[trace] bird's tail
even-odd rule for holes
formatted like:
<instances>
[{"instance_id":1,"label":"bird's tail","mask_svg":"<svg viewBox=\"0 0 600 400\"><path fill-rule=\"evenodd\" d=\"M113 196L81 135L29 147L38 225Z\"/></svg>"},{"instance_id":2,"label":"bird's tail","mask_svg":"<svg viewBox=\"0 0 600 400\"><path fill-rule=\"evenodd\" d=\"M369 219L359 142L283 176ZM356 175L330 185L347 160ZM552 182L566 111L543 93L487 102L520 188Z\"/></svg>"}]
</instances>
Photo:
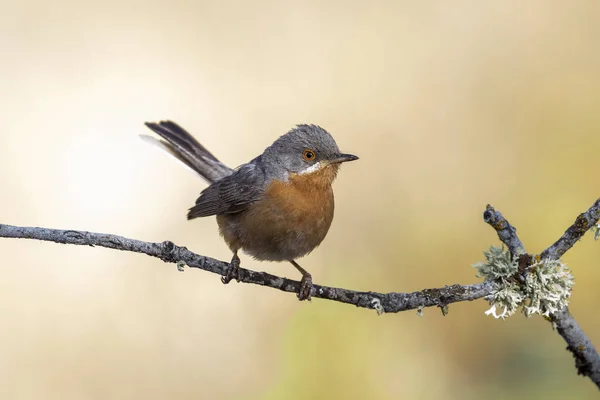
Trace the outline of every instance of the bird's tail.
<instances>
[{"instance_id":1,"label":"bird's tail","mask_svg":"<svg viewBox=\"0 0 600 400\"><path fill-rule=\"evenodd\" d=\"M143 139L161 147L177 159L199 174L210 183L217 181L233 173L233 170L222 163L203 146L190 134L177 124L171 121L161 121L158 123L146 122L145 125L160 136L163 140L156 139L150 136L142 135Z\"/></svg>"}]
</instances>

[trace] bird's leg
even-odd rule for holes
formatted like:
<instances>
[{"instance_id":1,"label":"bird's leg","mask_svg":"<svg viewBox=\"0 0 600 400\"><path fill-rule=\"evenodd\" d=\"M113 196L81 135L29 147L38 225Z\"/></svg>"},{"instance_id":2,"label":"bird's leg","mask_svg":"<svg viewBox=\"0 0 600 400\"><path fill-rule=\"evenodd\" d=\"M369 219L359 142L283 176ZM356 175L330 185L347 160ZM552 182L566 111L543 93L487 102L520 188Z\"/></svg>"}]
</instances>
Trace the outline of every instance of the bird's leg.
<instances>
[{"instance_id":1,"label":"bird's leg","mask_svg":"<svg viewBox=\"0 0 600 400\"><path fill-rule=\"evenodd\" d=\"M313 287L312 278L311 274L309 273L293 260L289 262L302 274L302 278L300 284L300 288L299 292L297 296L300 301L305 300L309 300L310 302L311 296L311 291Z\"/></svg>"},{"instance_id":2,"label":"bird's leg","mask_svg":"<svg viewBox=\"0 0 600 400\"><path fill-rule=\"evenodd\" d=\"M221 276L221 280L223 284L228 284L232 279L236 279L236 281L240 282L240 268L239 270L240 263L240 259L238 256L236 251L233 256L229 266L227 270L226 276Z\"/></svg>"}]
</instances>

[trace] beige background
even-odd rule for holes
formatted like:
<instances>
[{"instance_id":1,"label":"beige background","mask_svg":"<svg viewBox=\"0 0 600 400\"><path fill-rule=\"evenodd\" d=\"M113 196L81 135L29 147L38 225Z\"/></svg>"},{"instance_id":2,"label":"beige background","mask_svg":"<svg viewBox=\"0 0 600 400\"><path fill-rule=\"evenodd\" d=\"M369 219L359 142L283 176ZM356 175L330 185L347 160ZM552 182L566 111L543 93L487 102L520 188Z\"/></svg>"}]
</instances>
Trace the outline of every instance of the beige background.
<instances>
[{"instance_id":1,"label":"beige background","mask_svg":"<svg viewBox=\"0 0 600 400\"><path fill-rule=\"evenodd\" d=\"M0 219L2 223L109 232L151 241L171 240L200 253L227 260L231 255L220 239L213 219L185 221L185 213L205 183L138 139L145 120L174 119L190 130L222 160L233 166L249 160L296 123L316 122L332 132L341 148L362 158L343 167L335 186L337 200L336 219L322 247L301 261L319 283L363 290L402 291L478 281L470 265L482 259L481 251L499 240L481 218L486 203L492 203L513 222L528 249L536 253L558 238L569 224L599 196L600 5L597 1L309 2L8 1L4 0L0 19L0 102L3 126L0 131ZM175 266L142 256L107 250L0 239L0 398L10 399L293 399L326 398L367 399L594 398L598 392L589 380L577 376L561 338L540 318L514 317L504 322L484 316L485 301L452 305L447 318L430 308L421 319L412 312L377 317L375 312L318 300L306 304L278 291L240 284L221 285L217 276L198 271L177 272ZM570 309L596 345L600 345L600 323L597 311L600 247L588 234L565 258L578 281ZM243 256L245 266L297 278L290 265L257 262Z\"/></svg>"}]
</instances>

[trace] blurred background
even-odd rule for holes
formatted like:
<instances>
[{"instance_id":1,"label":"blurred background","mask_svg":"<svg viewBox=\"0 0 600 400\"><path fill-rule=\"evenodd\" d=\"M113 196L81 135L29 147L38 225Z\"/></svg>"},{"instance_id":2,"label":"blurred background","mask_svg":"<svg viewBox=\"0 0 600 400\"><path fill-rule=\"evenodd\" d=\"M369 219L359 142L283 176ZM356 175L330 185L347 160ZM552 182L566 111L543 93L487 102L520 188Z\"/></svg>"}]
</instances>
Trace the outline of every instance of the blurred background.
<instances>
[{"instance_id":1,"label":"blurred background","mask_svg":"<svg viewBox=\"0 0 600 400\"><path fill-rule=\"evenodd\" d=\"M485 205L490 202L514 224L528 251L538 252L550 244L600 195L598 180L600 77L600 2L512 1L485 3L474 1L277 2L99 1L3 1L0 22L0 102L3 124L0 134L0 223L107 232L148 241L171 240L196 252L227 261L231 256L212 218L187 222L184 215L206 183L139 139L147 120L173 119L186 128L227 164L235 166L249 160L297 123L316 123L331 131L342 150L360 155L360 161L343 166L336 183L336 218L324 244L301 262L317 283L360 290L401 291L479 282L471 266L491 244L500 245L495 232L481 220ZM594 398L598 389L586 378L576 376L573 358L545 320L517 315L503 322L484 315L486 301L453 304L446 318L436 308L377 317L375 312L317 299L301 303L292 295L243 283L223 286L216 275L194 270L178 273L176 267L139 254L31 241L0 239L0 397L8 399L399 399ZM600 246L589 234L564 257L577 279L570 310L596 345L600 347L600 323L597 310ZM288 264L258 262L242 256L242 266L298 279L298 273Z\"/></svg>"}]
</instances>

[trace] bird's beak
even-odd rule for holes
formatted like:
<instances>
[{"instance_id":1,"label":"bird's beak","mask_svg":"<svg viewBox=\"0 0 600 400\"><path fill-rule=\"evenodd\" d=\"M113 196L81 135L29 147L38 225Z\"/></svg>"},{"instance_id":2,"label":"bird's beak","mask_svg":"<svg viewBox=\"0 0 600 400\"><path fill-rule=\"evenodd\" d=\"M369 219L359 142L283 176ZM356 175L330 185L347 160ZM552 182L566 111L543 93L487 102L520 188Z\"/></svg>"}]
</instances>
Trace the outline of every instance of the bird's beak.
<instances>
[{"instance_id":1,"label":"bird's beak","mask_svg":"<svg viewBox=\"0 0 600 400\"><path fill-rule=\"evenodd\" d=\"M334 164L357 160L360 158L356 156L351 154L337 154L328 160L329 164Z\"/></svg>"}]
</instances>

